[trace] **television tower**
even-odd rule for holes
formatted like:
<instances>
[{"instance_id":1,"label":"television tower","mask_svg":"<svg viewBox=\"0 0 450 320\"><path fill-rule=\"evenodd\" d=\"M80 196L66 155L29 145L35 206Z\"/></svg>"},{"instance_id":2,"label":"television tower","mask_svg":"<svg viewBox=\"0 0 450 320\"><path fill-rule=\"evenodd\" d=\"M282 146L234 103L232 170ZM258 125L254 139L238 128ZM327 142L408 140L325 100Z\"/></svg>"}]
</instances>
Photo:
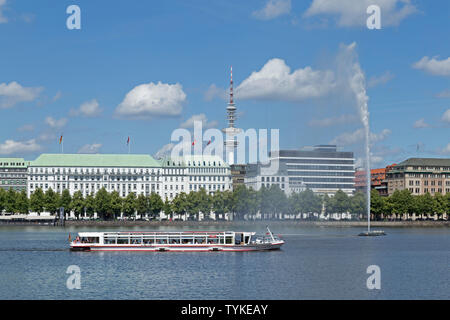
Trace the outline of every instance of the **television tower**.
<instances>
[{"instance_id":1,"label":"television tower","mask_svg":"<svg viewBox=\"0 0 450 320\"><path fill-rule=\"evenodd\" d=\"M227 158L228 165L233 165L235 156L234 154L236 149L238 145L238 142L235 137L243 130L235 128L236 115L236 107L234 101L233 87L233 83L232 66L231 68L230 93L230 101L227 107L227 113L228 127L222 130L226 135L224 144Z\"/></svg>"}]
</instances>

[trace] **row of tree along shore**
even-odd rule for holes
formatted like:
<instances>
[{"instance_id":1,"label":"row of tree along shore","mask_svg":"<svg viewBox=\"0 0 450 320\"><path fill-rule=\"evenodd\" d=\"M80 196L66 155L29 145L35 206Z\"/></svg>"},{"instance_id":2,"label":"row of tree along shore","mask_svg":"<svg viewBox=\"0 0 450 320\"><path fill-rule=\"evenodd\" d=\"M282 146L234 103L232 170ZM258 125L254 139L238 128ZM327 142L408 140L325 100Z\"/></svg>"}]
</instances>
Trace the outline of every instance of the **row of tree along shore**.
<instances>
[{"instance_id":1,"label":"row of tree along shore","mask_svg":"<svg viewBox=\"0 0 450 320\"><path fill-rule=\"evenodd\" d=\"M62 206L67 214L71 212L76 219L96 217L106 221L122 218L155 220L160 219L162 212L167 220L199 220L201 214L204 221L211 219L222 220L231 214L232 220L255 219L296 219L317 220L331 217L357 220L363 218L366 213L366 195L360 192L350 197L340 189L332 198L325 195L318 195L309 190L299 193L294 193L288 197L277 185L257 191L240 186L231 191L217 192L210 196L203 188L199 192L180 193L171 201L162 199L156 192L147 196L131 193L123 199L118 192L108 193L105 188L85 197L79 190L72 197L67 189L60 194L50 189L44 193L41 189L37 189L28 199L26 191L17 192L12 189L6 191L0 188L0 213L16 214L43 213L57 214ZM381 197L376 190L371 191L371 214L373 220L383 221L418 219L447 220L450 212L450 194L442 195L437 193L433 196L429 194L414 196L407 190L397 191L389 197Z\"/></svg>"}]
</instances>

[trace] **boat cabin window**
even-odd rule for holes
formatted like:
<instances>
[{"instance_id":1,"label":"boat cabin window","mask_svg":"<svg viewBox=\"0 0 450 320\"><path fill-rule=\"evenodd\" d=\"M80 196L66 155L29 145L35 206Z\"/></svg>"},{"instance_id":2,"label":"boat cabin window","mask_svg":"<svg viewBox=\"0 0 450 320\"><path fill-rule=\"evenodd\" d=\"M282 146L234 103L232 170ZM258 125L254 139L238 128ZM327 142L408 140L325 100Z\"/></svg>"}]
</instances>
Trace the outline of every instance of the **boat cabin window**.
<instances>
[{"instance_id":1,"label":"boat cabin window","mask_svg":"<svg viewBox=\"0 0 450 320\"><path fill-rule=\"evenodd\" d=\"M226 240L225 243L228 244L233 244L233 236L226 236L225 239Z\"/></svg>"},{"instance_id":2,"label":"boat cabin window","mask_svg":"<svg viewBox=\"0 0 450 320\"><path fill-rule=\"evenodd\" d=\"M116 240L115 236L114 238L109 238L105 237L104 240L104 244L116 244Z\"/></svg>"},{"instance_id":3,"label":"boat cabin window","mask_svg":"<svg viewBox=\"0 0 450 320\"><path fill-rule=\"evenodd\" d=\"M99 237L83 237L79 240L81 240L81 243L89 243L98 244L99 242Z\"/></svg>"},{"instance_id":4,"label":"boat cabin window","mask_svg":"<svg viewBox=\"0 0 450 320\"><path fill-rule=\"evenodd\" d=\"M198 244L205 244L206 242L206 237L202 236L203 237L195 237L195 243Z\"/></svg>"},{"instance_id":5,"label":"boat cabin window","mask_svg":"<svg viewBox=\"0 0 450 320\"><path fill-rule=\"evenodd\" d=\"M218 244L219 242L219 240L217 236L209 236L208 239L208 244Z\"/></svg>"},{"instance_id":6,"label":"boat cabin window","mask_svg":"<svg viewBox=\"0 0 450 320\"><path fill-rule=\"evenodd\" d=\"M117 244L129 244L129 238L117 238Z\"/></svg>"}]
</instances>

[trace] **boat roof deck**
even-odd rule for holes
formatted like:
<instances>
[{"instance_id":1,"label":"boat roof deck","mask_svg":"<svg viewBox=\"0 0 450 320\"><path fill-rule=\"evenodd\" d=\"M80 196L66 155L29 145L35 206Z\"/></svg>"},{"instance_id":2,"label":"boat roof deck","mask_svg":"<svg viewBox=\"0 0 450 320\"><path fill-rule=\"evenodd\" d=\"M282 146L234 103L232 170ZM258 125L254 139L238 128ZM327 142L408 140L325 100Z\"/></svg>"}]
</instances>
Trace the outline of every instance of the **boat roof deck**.
<instances>
[{"instance_id":1,"label":"boat roof deck","mask_svg":"<svg viewBox=\"0 0 450 320\"><path fill-rule=\"evenodd\" d=\"M190 231L174 232L152 231L131 231L127 232L80 232L79 235L83 237L104 236L125 236L123 235L132 236L148 235L163 236L185 236L190 235L194 236L219 235L229 235L237 233L242 233L244 232L224 231ZM251 231L247 233L252 233Z\"/></svg>"}]
</instances>

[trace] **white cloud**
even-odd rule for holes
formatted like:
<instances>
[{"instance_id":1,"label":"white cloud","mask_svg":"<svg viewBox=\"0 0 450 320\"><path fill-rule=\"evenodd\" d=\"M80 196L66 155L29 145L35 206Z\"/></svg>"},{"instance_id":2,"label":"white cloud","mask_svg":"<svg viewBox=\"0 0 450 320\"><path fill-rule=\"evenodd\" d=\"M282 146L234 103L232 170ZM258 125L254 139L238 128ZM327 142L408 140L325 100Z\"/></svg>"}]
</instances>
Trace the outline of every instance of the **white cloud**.
<instances>
[{"instance_id":1,"label":"white cloud","mask_svg":"<svg viewBox=\"0 0 450 320\"><path fill-rule=\"evenodd\" d=\"M347 114L336 117L333 117L321 119L314 119L309 122L309 126L316 127L327 127L344 124L352 123L356 122L360 119L357 115L351 114Z\"/></svg>"},{"instance_id":2,"label":"white cloud","mask_svg":"<svg viewBox=\"0 0 450 320\"><path fill-rule=\"evenodd\" d=\"M35 127L33 127L35 126L31 124L27 124L25 125L24 125L18 128L17 130L21 132L32 131L33 131Z\"/></svg>"},{"instance_id":3,"label":"white cloud","mask_svg":"<svg viewBox=\"0 0 450 320\"><path fill-rule=\"evenodd\" d=\"M98 144L94 143L95 144L87 144L80 148L78 151L79 154L97 154L102 146L102 144Z\"/></svg>"},{"instance_id":4,"label":"white cloud","mask_svg":"<svg viewBox=\"0 0 450 320\"><path fill-rule=\"evenodd\" d=\"M10 108L21 102L27 102L34 101L38 97L40 93L43 89L42 87L23 87L15 81L8 84L6 83L0 83L0 108Z\"/></svg>"},{"instance_id":5,"label":"white cloud","mask_svg":"<svg viewBox=\"0 0 450 320\"><path fill-rule=\"evenodd\" d=\"M205 93L204 95L204 99L207 101L211 101L217 98L224 100L228 99L227 98L227 91L224 89L218 87L214 84L212 84Z\"/></svg>"},{"instance_id":6,"label":"white cloud","mask_svg":"<svg viewBox=\"0 0 450 320\"><path fill-rule=\"evenodd\" d=\"M54 118L49 116L45 119L45 123L50 126L50 127L55 129L59 129L65 126L67 122L67 120L66 118L62 118L58 120L59 119L54 119Z\"/></svg>"},{"instance_id":7,"label":"white cloud","mask_svg":"<svg viewBox=\"0 0 450 320\"><path fill-rule=\"evenodd\" d=\"M327 95L335 86L334 75L333 71L318 71L314 70L310 67L296 70L291 73L290 67L286 65L284 60L275 58L268 61L260 71L254 72L237 87L236 94L239 99L252 99L271 100L294 101L299 101L310 98L315 98Z\"/></svg>"},{"instance_id":8,"label":"white cloud","mask_svg":"<svg viewBox=\"0 0 450 320\"><path fill-rule=\"evenodd\" d=\"M60 138L54 133L48 132L44 132L39 135L37 139L40 141L45 142L52 141L50 140L58 141L56 140Z\"/></svg>"},{"instance_id":9,"label":"white cloud","mask_svg":"<svg viewBox=\"0 0 450 320\"><path fill-rule=\"evenodd\" d=\"M253 12L252 14L255 18L263 20L270 20L286 14L289 14L291 11L291 0L268 0L265 6L261 9Z\"/></svg>"},{"instance_id":10,"label":"white cloud","mask_svg":"<svg viewBox=\"0 0 450 320\"><path fill-rule=\"evenodd\" d=\"M393 75L390 71L386 71L383 75L376 77L377 76L371 77L368 81L368 87L374 87L381 84L385 84L386 83L394 78L394 73Z\"/></svg>"},{"instance_id":11,"label":"white cloud","mask_svg":"<svg viewBox=\"0 0 450 320\"><path fill-rule=\"evenodd\" d=\"M8 20L3 14L4 5L6 4L6 0L0 0L0 23L7 23L8 21Z\"/></svg>"},{"instance_id":12,"label":"white cloud","mask_svg":"<svg viewBox=\"0 0 450 320\"><path fill-rule=\"evenodd\" d=\"M445 111L442 117L442 120L445 122L450 123L450 109L449 109Z\"/></svg>"},{"instance_id":13,"label":"white cloud","mask_svg":"<svg viewBox=\"0 0 450 320\"><path fill-rule=\"evenodd\" d=\"M352 145L358 143L363 142L365 138L364 133L364 129L360 128L353 132L349 133L344 133L338 136L331 141L330 144L341 146L345 146ZM374 133L370 133L370 140L371 144L385 140L391 133L391 130L385 129L378 134Z\"/></svg>"},{"instance_id":14,"label":"white cloud","mask_svg":"<svg viewBox=\"0 0 450 320\"><path fill-rule=\"evenodd\" d=\"M431 126L428 123L427 124L423 118L418 120L414 123L413 127L416 128L427 128Z\"/></svg>"},{"instance_id":15,"label":"white cloud","mask_svg":"<svg viewBox=\"0 0 450 320\"><path fill-rule=\"evenodd\" d=\"M427 72L433 75L442 76L450 76L450 56L446 59L440 60L436 57L431 58L431 60L427 55L417 62L413 64L413 68L419 69Z\"/></svg>"},{"instance_id":16,"label":"white cloud","mask_svg":"<svg viewBox=\"0 0 450 320\"><path fill-rule=\"evenodd\" d=\"M450 98L450 89L447 89L437 94L436 97L441 98Z\"/></svg>"},{"instance_id":17,"label":"white cloud","mask_svg":"<svg viewBox=\"0 0 450 320\"><path fill-rule=\"evenodd\" d=\"M208 120L205 114L201 113L203 114L194 115L190 118L184 122L179 126L182 128L194 128L194 123L195 121L199 121L202 122L203 129L204 128L211 128L219 126L217 121L212 121L208 122Z\"/></svg>"},{"instance_id":18,"label":"white cloud","mask_svg":"<svg viewBox=\"0 0 450 320\"><path fill-rule=\"evenodd\" d=\"M450 142L449 144L440 150L440 153L446 154L450 154Z\"/></svg>"},{"instance_id":19,"label":"white cloud","mask_svg":"<svg viewBox=\"0 0 450 320\"><path fill-rule=\"evenodd\" d=\"M140 85L131 90L126 96L122 103L116 108L116 115L134 119L146 119L163 116L179 116L181 113L183 108L183 104L186 100L186 95L183 90L181 85L179 83L172 85L159 82L156 84L152 83Z\"/></svg>"},{"instance_id":20,"label":"white cloud","mask_svg":"<svg viewBox=\"0 0 450 320\"><path fill-rule=\"evenodd\" d=\"M59 90L52 99L53 102L55 102L61 98L62 94L61 90L60 92Z\"/></svg>"},{"instance_id":21,"label":"white cloud","mask_svg":"<svg viewBox=\"0 0 450 320\"><path fill-rule=\"evenodd\" d=\"M25 141L21 141L7 140L2 144L0 144L0 155L8 155L19 154L32 153L40 150L41 146L37 143L35 139L30 139L32 140Z\"/></svg>"},{"instance_id":22,"label":"white cloud","mask_svg":"<svg viewBox=\"0 0 450 320\"><path fill-rule=\"evenodd\" d=\"M70 111L70 115L72 116L76 116L81 115L85 117L95 117L99 115L102 111L102 110L99 106L99 104L96 99L83 103L78 109L71 109Z\"/></svg>"},{"instance_id":23,"label":"white cloud","mask_svg":"<svg viewBox=\"0 0 450 320\"><path fill-rule=\"evenodd\" d=\"M366 22L369 15L365 12L370 5L379 5L381 12L381 27L396 26L404 19L408 16L418 11L416 7L412 4L410 0L338 0L313 0L310 6L304 14L305 17L322 16L337 16L337 25L341 27L366 26Z\"/></svg>"}]
</instances>

